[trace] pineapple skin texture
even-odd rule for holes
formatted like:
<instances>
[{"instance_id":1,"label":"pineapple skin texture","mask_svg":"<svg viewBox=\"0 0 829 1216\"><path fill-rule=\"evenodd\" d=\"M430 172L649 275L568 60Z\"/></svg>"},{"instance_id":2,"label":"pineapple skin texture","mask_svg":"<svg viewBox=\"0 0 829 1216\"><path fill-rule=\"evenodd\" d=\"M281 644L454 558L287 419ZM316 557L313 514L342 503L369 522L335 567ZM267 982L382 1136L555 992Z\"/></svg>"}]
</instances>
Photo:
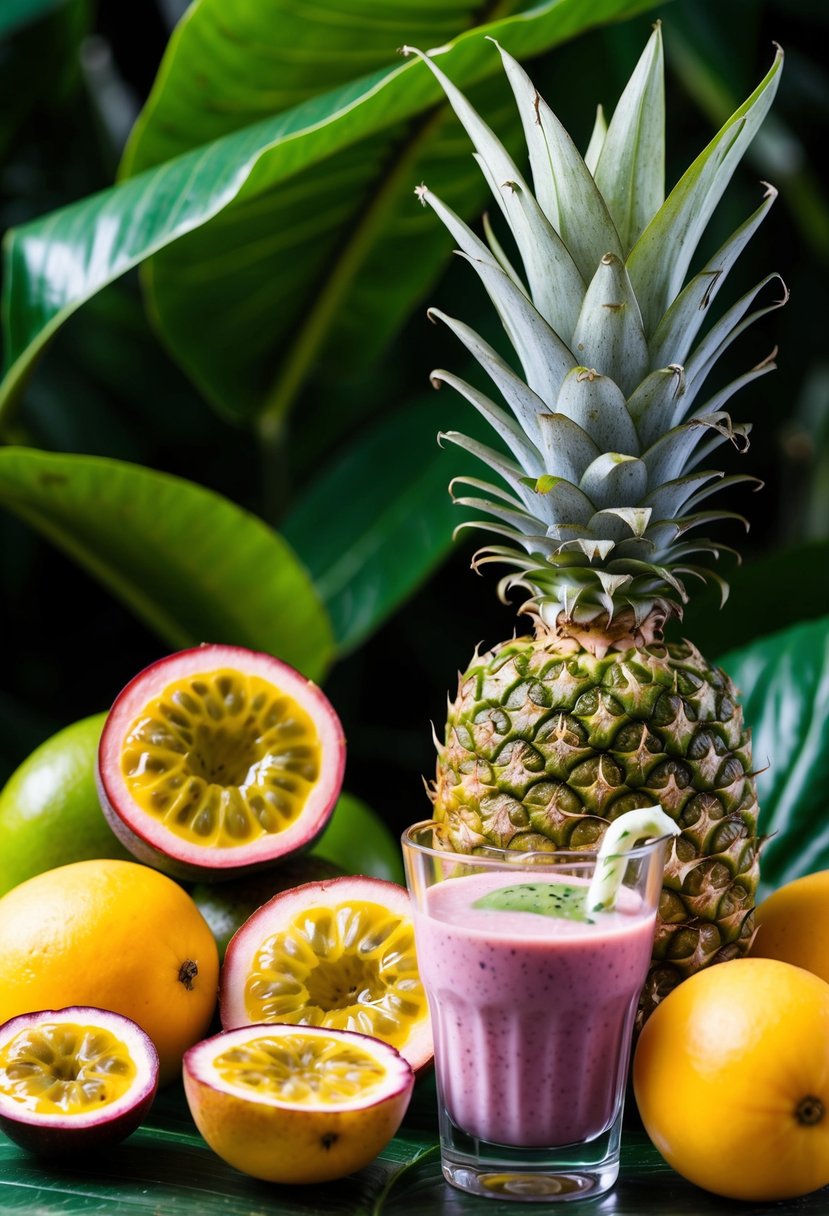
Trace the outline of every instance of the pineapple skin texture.
<instances>
[{"instance_id":1,"label":"pineapple skin texture","mask_svg":"<svg viewBox=\"0 0 829 1216\"><path fill-rule=\"evenodd\" d=\"M516 850L593 850L599 845L608 823L627 810L657 804L681 826L682 834L669 844L652 961L638 1012L638 1027L674 986L701 968L746 954L753 938L755 896L759 875L756 790L752 770L750 738L732 682L723 671L710 665L690 642L661 643L609 653L602 658L542 630L537 637L517 637L473 658L448 713L445 742L438 750L433 817L444 825L446 846L467 854L486 844Z\"/></svg>"}]
</instances>

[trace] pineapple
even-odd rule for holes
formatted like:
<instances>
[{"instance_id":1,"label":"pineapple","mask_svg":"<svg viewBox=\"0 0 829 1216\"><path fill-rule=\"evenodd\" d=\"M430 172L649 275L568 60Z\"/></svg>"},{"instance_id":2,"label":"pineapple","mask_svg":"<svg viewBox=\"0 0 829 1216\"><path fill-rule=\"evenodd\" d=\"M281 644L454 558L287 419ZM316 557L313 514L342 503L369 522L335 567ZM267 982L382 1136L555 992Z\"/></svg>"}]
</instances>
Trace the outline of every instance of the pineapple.
<instances>
[{"instance_id":1,"label":"pineapple","mask_svg":"<svg viewBox=\"0 0 829 1216\"><path fill-rule=\"evenodd\" d=\"M498 47L522 119L533 183L532 191L508 152L430 56L415 50L434 74L475 146L476 157L515 243L521 271L485 219L483 241L423 185L417 195L437 213L480 278L514 349L522 376L465 323L432 309L486 371L504 404L446 370L432 372L433 383L453 386L486 418L501 442L492 447L453 431L442 437L477 457L498 479L456 477L451 488L458 502L490 518L465 524L492 534L472 566L499 563L508 569L498 585L502 600L515 587L529 593L520 610L533 618L534 636L517 636L472 659L450 710L432 795L440 845L468 853L489 845L520 850L594 848L611 820L627 810L657 803L682 827L667 860L652 967L640 1006L640 1023L678 981L703 967L745 953L752 937L759 845L750 741L732 683L688 642L665 642L662 627L683 612L688 577L717 580L725 600L727 585L705 564L722 548L697 530L734 512L701 507L719 487L755 479L710 468L708 455L726 441L744 450L750 427L733 421L724 407L735 391L774 368L771 358L714 392L706 384L718 357L751 323L784 301L754 305L772 274L701 331L729 271L771 207L776 192L768 186L760 206L695 274L688 270L709 218L773 100L783 60L779 50L766 77L664 199L664 53L657 25L609 123L600 110L584 160L516 60Z\"/></svg>"}]
</instances>

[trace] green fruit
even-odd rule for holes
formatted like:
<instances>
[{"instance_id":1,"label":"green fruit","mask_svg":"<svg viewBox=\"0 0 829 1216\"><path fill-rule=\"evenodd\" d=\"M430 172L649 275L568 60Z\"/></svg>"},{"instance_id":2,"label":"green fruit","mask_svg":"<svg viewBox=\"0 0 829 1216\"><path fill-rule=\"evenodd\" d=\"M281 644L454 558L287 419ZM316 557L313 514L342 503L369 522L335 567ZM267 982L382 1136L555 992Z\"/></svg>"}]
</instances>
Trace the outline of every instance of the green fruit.
<instances>
[{"instance_id":1,"label":"green fruit","mask_svg":"<svg viewBox=\"0 0 829 1216\"><path fill-rule=\"evenodd\" d=\"M317 882L342 875L342 869L326 860L309 855L291 858L270 870L220 883L200 883L189 892L216 939L221 962L232 936L251 915L277 894L309 882Z\"/></svg>"},{"instance_id":2,"label":"green fruit","mask_svg":"<svg viewBox=\"0 0 829 1216\"><path fill-rule=\"evenodd\" d=\"M400 883L404 882L401 849L398 841L376 814L365 803L348 794L341 794L331 818L322 835L311 851L310 855L328 860L350 874L370 876Z\"/></svg>"},{"instance_id":3,"label":"green fruit","mask_svg":"<svg viewBox=\"0 0 829 1216\"><path fill-rule=\"evenodd\" d=\"M98 745L106 715L102 713L86 718L67 727L45 741L13 772L0 796L0 895L31 877L61 865L88 859L105 858L130 859L129 855L110 830L101 811L95 785L95 764Z\"/></svg>"},{"instance_id":4,"label":"green fruit","mask_svg":"<svg viewBox=\"0 0 829 1216\"><path fill-rule=\"evenodd\" d=\"M317 844L309 853L291 858L267 871L226 882L197 884L189 891L215 936L222 960L230 938L251 915L276 894L309 882L318 882L347 873L403 882L403 876L400 849L393 835L370 808L351 795L343 794L339 798L328 826Z\"/></svg>"}]
</instances>

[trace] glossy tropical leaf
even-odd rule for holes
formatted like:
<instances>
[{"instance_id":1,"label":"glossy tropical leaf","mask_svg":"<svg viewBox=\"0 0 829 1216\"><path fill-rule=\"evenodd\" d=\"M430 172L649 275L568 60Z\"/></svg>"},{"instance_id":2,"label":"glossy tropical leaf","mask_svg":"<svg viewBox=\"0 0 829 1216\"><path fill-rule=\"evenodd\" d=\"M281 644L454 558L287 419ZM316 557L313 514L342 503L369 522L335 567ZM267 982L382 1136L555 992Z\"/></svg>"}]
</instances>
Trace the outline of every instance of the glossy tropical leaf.
<instances>
[{"instance_id":1,"label":"glossy tropical leaf","mask_svg":"<svg viewBox=\"0 0 829 1216\"><path fill-rule=\"evenodd\" d=\"M339 798L333 814L321 836L311 850L311 854L339 866L348 873L366 875L404 883L401 847L399 841L386 826L377 813L361 800L350 794L344 792Z\"/></svg>"},{"instance_id":2,"label":"glossy tropical leaf","mask_svg":"<svg viewBox=\"0 0 829 1216\"><path fill-rule=\"evenodd\" d=\"M38 163L35 172L25 166L25 153L20 158L23 163L10 171L6 164L23 146L28 152L35 124L61 108L64 114L80 84L79 48L91 25L91 0L3 0L0 4L0 78L2 82L4 103L0 109L0 163L7 175L0 196L17 223L20 219L21 193L31 198L35 193L33 178L48 177L48 169ZM54 206L54 195L50 193L44 206ZM5 227L9 220L0 215L0 226ZM48 159L48 148L45 144L40 151ZM26 128L31 123L28 141Z\"/></svg>"},{"instance_id":3,"label":"glossy tropical leaf","mask_svg":"<svg viewBox=\"0 0 829 1216\"><path fill-rule=\"evenodd\" d=\"M434 1089L419 1081L412 1105L424 1107L409 1114L403 1128L370 1166L346 1178L318 1186L282 1187L263 1184L236 1172L211 1152L194 1128L179 1086L160 1094L146 1124L121 1145L91 1160L53 1164L31 1157L0 1134L0 1203L4 1212L30 1216L80 1216L118 1211L126 1216L190 1216L195 1210L202 1216L428 1216L515 1216L515 1201L473 1198L447 1185L441 1174L434 1114ZM620 1178L610 1196L598 1203L577 1203L572 1211L619 1216L734 1216L735 1201L707 1194L680 1177L664 1163L631 1111L623 1131ZM826 1191L774 1204L774 1216L817 1216L825 1212ZM758 1216L769 1207L745 1204L739 1208L747 1216ZM427 1105L432 1115L424 1118Z\"/></svg>"},{"instance_id":4,"label":"glossy tropical leaf","mask_svg":"<svg viewBox=\"0 0 829 1216\"><path fill-rule=\"evenodd\" d=\"M389 43L385 66L256 122L261 109L250 115L249 125L194 148L97 195L12 232L7 248L7 373L0 395L0 409L20 392L32 363L51 335L85 300L130 268L169 249L154 265L149 290L180 359L210 398L234 417L266 412L278 420L340 317L348 322L329 350L354 349L352 323L387 336L442 261L447 245L409 196L427 143L440 121L422 116L440 100L440 90L422 64L393 57L401 20L436 7L421 0L413 8L386 7ZM525 12L486 26L519 58L540 52L592 26L644 10L649 0L547 0ZM500 59L479 28L459 35L451 45L451 72L462 88L499 73ZM445 194L458 173L452 138L430 157L430 178ZM305 80L333 53L319 41L302 50ZM464 193L474 174L464 147L462 173L454 190ZM387 239L405 236L405 273L400 249L389 261ZM223 37L220 50L234 63L233 38ZM268 31L267 46L282 42L278 24ZM187 54L184 28L173 52ZM229 21L230 0L213 8ZM468 19L475 5L458 4ZM351 294L359 273L359 296ZM150 139L149 121L140 139Z\"/></svg>"},{"instance_id":5,"label":"glossy tropical leaf","mask_svg":"<svg viewBox=\"0 0 829 1216\"><path fill-rule=\"evenodd\" d=\"M458 132L441 111L405 131L390 128L370 142L343 149L318 169L305 171L263 206L228 211L154 258L148 280L151 305L167 342L202 390L221 407L238 409L239 392L251 397L251 412L266 411L272 421L282 417L315 361L338 367L338 372L369 366L435 276L447 253L446 237L415 204L412 191L423 177L467 215L480 211L487 189L458 139ZM476 21L480 27L515 10L532 10L528 0L456 0L446 5L324 0L310 8L279 0L228 8L228 0L200 0L180 25L124 160L130 174L242 125L393 60L396 48L413 41L422 46L448 45ZM519 127L497 78L472 94L499 129ZM616 15L604 4L589 9L567 0L556 7L555 24L574 22L577 29ZM266 344L249 359L250 331L262 331ZM243 233L243 259L226 257ZM483 57L472 78L494 71ZM237 38L228 46L228 23L239 29ZM309 195L315 200L312 221L304 204ZM513 20L496 24L514 37ZM207 85L204 64L216 65ZM193 310L201 318L194 341Z\"/></svg>"},{"instance_id":6,"label":"glossy tropical leaf","mask_svg":"<svg viewBox=\"0 0 829 1216\"><path fill-rule=\"evenodd\" d=\"M809 542L771 552L738 566L723 571L730 588L729 598L721 610L719 587L695 588L681 623L674 626L672 632L690 639L709 659L804 620L821 616L826 612L828 604L826 571L829 567L829 540ZM749 494L743 494L740 508L750 515L753 509ZM797 595L792 595L792 586L797 586Z\"/></svg>"},{"instance_id":7,"label":"glossy tropical leaf","mask_svg":"<svg viewBox=\"0 0 829 1216\"><path fill-rule=\"evenodd\" d=\"M321 679L333 654L329 621L307 575L289 545L260 520L218 495L187 481L114 460L47 453L10 446L0 451L0 503L49 539L90 572L172 646L178 648L206 641L236 643L276 654L314 679ZM55 616L66 608L55 595Z\"/></svg>"},{"instance_id":8,"label":"glossy tropical leaf","mask_svg":"<svg viewBox=\"0 0 829 1216\"><path fill-rule=\"evenodd\" d=\"M829 615L769 636L742 649L729 652L719 661L741 690L746 719L752 730L754 764L760 771L757 778L761 833L769 838L763 849L761 868L764 890L772 889L806 873L829 868Z\"/></svg>"},{"instance_id":9,"label":"glossy tropical leaf","mask_svg":"<svg viewBox=\"0 0 829 1216\"><path fill-rule=\"evenodd\" d=\"M348 652L360 644L416 590L451 547L452 533L464 517L447 492L448 483L470 463L465 456L438 446L437 435L457 413L457 404L444 394L413 399L407 406L355 443L319 475L283 522L284 535L302 557L331 620L339 652Z\"/></svg>"},{"instance_id":10,"label":"glossy tropical leaf","mask_svg":"<svg viewBox=\"0 0 829 1216\"><path fill-rule=\"evenodd\" d=\"M0 10L0 39L7 37L21 28L34 23L58 8L66 5L72 0L3 0Z\"/></svg>"}]
</instances>

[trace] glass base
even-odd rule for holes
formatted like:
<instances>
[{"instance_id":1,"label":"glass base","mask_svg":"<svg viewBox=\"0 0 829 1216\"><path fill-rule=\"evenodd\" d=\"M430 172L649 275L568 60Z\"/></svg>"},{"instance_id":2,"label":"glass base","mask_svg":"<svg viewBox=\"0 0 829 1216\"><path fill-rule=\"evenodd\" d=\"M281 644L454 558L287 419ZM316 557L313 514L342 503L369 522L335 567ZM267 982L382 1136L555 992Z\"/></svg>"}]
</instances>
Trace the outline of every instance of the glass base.
<instances>
[{"instance_id":1,"label":"glass base","mask_svg":"<svg viewBox=\"0 0 829 1216\"><path fill-rule=\"evenodd\" d=\"M445 1179L457 1188L479 1196L528 1202L563 1202L597 1197L610 1189L618 1178L622 1112L621 1108L611 1127L592 1141L557 1147L526 1149L487 1142L470 1136L457 1126L445 1110L440 1111L440 1130L442 1168Z\"/></svg>"}]
</instances>

